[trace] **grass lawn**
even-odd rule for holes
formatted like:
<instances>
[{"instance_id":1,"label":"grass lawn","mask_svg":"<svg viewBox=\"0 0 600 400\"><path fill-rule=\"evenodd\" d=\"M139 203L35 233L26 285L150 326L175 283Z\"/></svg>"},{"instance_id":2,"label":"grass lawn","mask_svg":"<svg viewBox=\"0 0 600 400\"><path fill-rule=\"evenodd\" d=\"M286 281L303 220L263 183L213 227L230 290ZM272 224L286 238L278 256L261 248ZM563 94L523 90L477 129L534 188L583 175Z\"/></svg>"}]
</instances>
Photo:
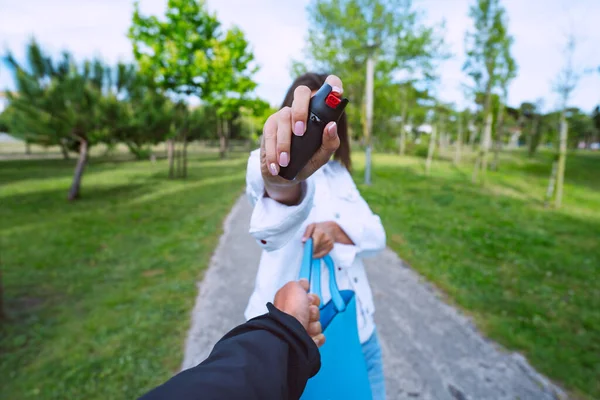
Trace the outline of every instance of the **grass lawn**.
<instances>
[{"instance_id":1,"label":"grass lawn","mask_svg":"<svg viewBox=\"0 0 600 400\"><path fill-rule=\"evenodd\" d=\"M180 366L184 341L198 281L218 240L224 217L243 188L246 158L240 157L220 162L215 155L192 158L187 181L168 181L166 162L112 162L93 159L84 176L81 200L69 205L66 200L74 163L60 160L8 161L0 163L0 253L6 301L11 321L0 328L0 399L132 399L170 377Z\"/></svg>"},{"instance_id":2,"label":"grass lawn","mask_svg":"<svg viewBox=\"0 0 600 400\"><path fill-rule=\"evenodd\" d=\"M466 164L457 169L447 162L436 161L429 177L423 176L424 159L379 154L374 161L373 186L359 185L362 193L374 210L381 215L387 230L389 245L416 270L433 282L456 303L473 315L480 328L491 338L526 355L535 367L583 398L600 398L600 154L573 154L568 157L564 203L562 210L545 209L543 203L551 162L551 154L542 154L532 161L520 153L505 155L499 172L489 172L487 183L483 187L471 184L471 168ZM357 155L355 177L357 182L362 182L364 159Z\"/></svg>"},{"instance_id":3,"label":"grass lawn","mask_svg":"<svg viewBox=\"0 0 600 400\"><path fill-rule=\"evenodd\" d=\"M82 199L72 205L65 201L74 163L60 160L10 161L0 162L0 262L11 321L0 329L0 399L109 399L134 398L178 371L196 290L195 286L217 242L223 219L243 187L246 159L240 156L222 162L214 155L192 156L188 181L167 181L165 162L121 162L93 160L84 177ZM583 398L600 398L600 155L585 154L569 155L564 206L562 210L545 209L542 202L550 166L550 154L542 154L532 161L517 153L505 155L499 172L489 172L486 186L471 185L468 163L457 169L447 162L435 161L430 177L423 176L423 159L379 154L375 156L373 186L359 188L386 225L389 246L475 318L482 331L509 348L523 352L537 368ZM364 159L356 153L356 182L362 182Z\"/></svg>"}]
</instances>

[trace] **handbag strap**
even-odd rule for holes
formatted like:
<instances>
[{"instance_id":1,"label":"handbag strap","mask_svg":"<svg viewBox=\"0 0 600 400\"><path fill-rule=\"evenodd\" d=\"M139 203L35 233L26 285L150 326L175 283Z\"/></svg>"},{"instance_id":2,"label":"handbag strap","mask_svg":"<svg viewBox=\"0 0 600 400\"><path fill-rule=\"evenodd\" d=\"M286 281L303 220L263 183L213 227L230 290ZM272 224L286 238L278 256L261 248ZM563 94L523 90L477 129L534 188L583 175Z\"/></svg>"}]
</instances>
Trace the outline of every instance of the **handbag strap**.
<instances>
[{"instance_id":1,"label":"handbag strap","mask_svg":"<svg viewBox=\"0 0 600 400\"><path fill-rule=\"evenodd\" d=\"M345 310L346 305L340 293L337 283L335 272L335 266L332 259L328 254L321 259L313 259L313 241L310 237L306 242L304 246L303 258L299 276L300 279L307 279L313 288L313 292L322 299L321 284L321 263L324 262L329 272L329 287L332 300L337 311L340 312Z\"/></svg>"}]
</instances>

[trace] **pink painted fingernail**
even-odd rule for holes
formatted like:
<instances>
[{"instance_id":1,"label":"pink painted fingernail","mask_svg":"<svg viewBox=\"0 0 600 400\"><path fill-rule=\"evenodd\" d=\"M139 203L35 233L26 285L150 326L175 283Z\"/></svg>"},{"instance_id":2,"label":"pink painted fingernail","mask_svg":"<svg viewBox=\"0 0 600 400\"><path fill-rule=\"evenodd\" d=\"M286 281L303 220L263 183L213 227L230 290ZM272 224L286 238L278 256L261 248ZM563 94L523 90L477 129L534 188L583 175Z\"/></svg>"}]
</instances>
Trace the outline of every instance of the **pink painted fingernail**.
<instances>
[{"instance_id":1,"label":"pink painted fingernail","mask_svg":"<svg viewBox=\"0 0 600 400\"><path fill-rule=\"evenodd\" d=\"M334 123L329 126L328 130L328 134L331 139L335 138L337 134L337 123L334 122Z\"/></svg>"},{"instance_id":2,"label":"pink painted fingernail","mask_svg":"<svg viewBox=\"0 0 600 400\"><path fill-rule=\"evenodd\" d=\"M282 152L281 154L280 152L279 165L283 167L287 167L289 163L289 156L287 152Z\"/></svg>"},{"instance_id":3,"label":"pink painted fingernail","mask_svg":"<svg viewBox=\"0 0 600 400\"><path fill-rule=\"evenodd\" d=\"M269 167L270 173L274 176L278 174L277 167L275 163L270 163Z\"/></svg>"},{"instance_id":4,"label":"pink painted fingernail","mask_svg":"<svg viewBox=\"0 0 600 400\"><path fill-rule=\"evenodd\" d=\"M297 136L303 136L304 134L305 125L303 121L297 121L294 126L294 134Z\"/></svg>"},{"instance_id":5,"label":"pink painted fingernail","mask_svg":"<svg viewBox=\"0 0 600 400\"><path fill-rule=\"evenodd\" d=\"M332 90L333 93L341 95L343 91L342 88L335 86L334 87L333 85Z\"/></svg>"}]
</instances>

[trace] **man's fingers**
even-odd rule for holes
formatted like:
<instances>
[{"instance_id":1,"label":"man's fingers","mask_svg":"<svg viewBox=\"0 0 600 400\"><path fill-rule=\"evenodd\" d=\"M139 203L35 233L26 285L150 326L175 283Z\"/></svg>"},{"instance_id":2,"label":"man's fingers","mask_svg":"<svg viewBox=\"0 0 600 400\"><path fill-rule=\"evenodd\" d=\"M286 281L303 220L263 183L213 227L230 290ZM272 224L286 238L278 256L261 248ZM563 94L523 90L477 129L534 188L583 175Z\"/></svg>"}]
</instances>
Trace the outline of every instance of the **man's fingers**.
<instances>
[{"instance_id":1,"label":"man's fingers","mask_svg":"<svg viewBox=\"0 0 600 400\"><path fill-rule=\"evenodd\" d=\"M320 313L319 309L317 305L311 304L309 307L309 322L318 321L319 321L320 317Z\"/></svg>"},{"instance_id":2,"label":"man's fingers","mask_svg":"<svg viewBox=\"0 0 600 400\"><path fill-rule=\"evenodd\" d=\"M292 125L293 133L298 136L304 135L306 128L310 98L311 98L311 90L306 86L298 86L294 92L294 97L291 110L292 114Z\"/></svg>"},{"instance_id":3,"label":"man's fingers","mask_svg":"<svg viewBox=\"0 0 600 400\"><path fill-rule=\"evenodd\" d=\"M275 115L270 116L265 123L263 130L263 140L265 155L265 160L268 171L273 175L277 175L279 171L277 165L277 126L276 113Z\"/></svg>"},{"instance_id":4,"label":"man's fingers","mask_svg":"<svg viewBox=\"0 0 600 400\"><path fill-rule=\"evenodd\" d=\"M316 226L317 225L313 223L308 225L303 236L302 241L303 243L310 238L311 238L314 232Z\"/></svg>"},{"instance_id":5,"label":"man's fingers","mask_svg":"<svg viewBox=\"0 0 600 400\"><path fill-rule=\"evenodd\" d=\"M320 297L315 294L310 293L313 297L312 296L312 300L311 304L317 306L317 307L319 306L321 301Z\"/></svg>"},{"instance_id":6,"label":"man's fingers","mask_svg":"<svg viewBox=\"0 0 600 400\"><path fill-rule=\"evenodd\" d=\"M312 338L315 343L318 346L316 347L320 347L325 343L326 339L324 335L322 334L320 334Z\"/></svg>"},{"instance_id":7,"label":"man's fingers","mask_svg":"<svg viewBox=\"0 0 600 400\"><path fill-rule=\"evenodd\" d=\"M322 333L322 327L320 321L313 321L315 322L311 322L308 324L307 333L308 331L309 336L314 337Z\"/></svg>"},{"instance_id":8,"label":"man's fingers","mask_svg":"<svg viewBox=\"0 0 600 400\"><path fill-rule=\"evenodd\" d=\"M335 75L330 75L327 77L325 82L332 86L332 91L337 93L341 95L343 92L343 85L341 79Z\"/></svg>"},{"instance_id":9,"label":"man's fingers","mask_svg":"<svg viewBox=\"0 0 600 400\"><path fill-rule=\"evenodd\" d=\"M278 112L277 125L277 132L276 136L277 140L276 146L277 150L277 161L280 166L287 167L290 161L290 151L292 130L291 119L291 107L284 107Z\"/></svg>"},{"instance_id":10,"label":"man's fingers","mask_svg":"<svg viewBox=\"0 0 600 400\"><path fill-rule=\"evenodd\" d=\"M306 279L300 279L299 282L300 285L307 293L310 287L309 281Z\"/></svg>"}]
</instances>

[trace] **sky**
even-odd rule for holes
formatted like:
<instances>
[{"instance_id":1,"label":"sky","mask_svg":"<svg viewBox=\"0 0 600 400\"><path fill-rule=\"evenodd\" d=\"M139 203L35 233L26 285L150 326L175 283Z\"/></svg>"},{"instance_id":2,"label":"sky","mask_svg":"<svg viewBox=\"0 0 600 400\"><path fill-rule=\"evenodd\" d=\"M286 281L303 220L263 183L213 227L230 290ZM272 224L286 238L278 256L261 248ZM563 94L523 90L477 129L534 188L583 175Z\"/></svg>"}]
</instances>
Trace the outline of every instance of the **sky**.
<instances>
[{"instance_id":1,"label":"sky","mask_svg":"<svg viewBox=\"0 0 600 400\"><path fill-rule=\"evenodd\" d=\"M509 104L515 106L524 101L533 101L543 97L543 106L547 111L558 106L558 99L552 88L556 76L563 65L562 50L567 33L574 32L578 42L574 63L581 71L600 66L600 28L598 24L600 0L503 0L509 19L509 31L515 38L513 53L519 68L517 78L513 80L509 93ZM25 45L33 35L47 49L55 54L66 48L79 58L98 56L108 63L133 60L130 42L126 36L131 19L133 0L0 0L0 50L4 53L8 48L19 58L23 57ZM260 69L256 76L258 84L257 95L276 105L280 103L291 81L289 60L301 57L306 40L308 25L306 6L310 0L207 0L208 7L215 12L225 28L235 24L243 30L251 44ZM424 22L430 26L445 21L445 41L453 56L440 67L440 82L437 92L441 100L463 106L468 104L460 87L469 81L461 70L464 60L464 34L472 25L468 15L468 7L475 0L414 0L415 7L425 12ZM571 104L589 112L600 100L600 73L583 74L572 96ZM164 9L167 0L140 0L144 13L160 14ZM0 65L0 89L13 88L12 79L4 65Z\"/></svg>"}]
</instances>

